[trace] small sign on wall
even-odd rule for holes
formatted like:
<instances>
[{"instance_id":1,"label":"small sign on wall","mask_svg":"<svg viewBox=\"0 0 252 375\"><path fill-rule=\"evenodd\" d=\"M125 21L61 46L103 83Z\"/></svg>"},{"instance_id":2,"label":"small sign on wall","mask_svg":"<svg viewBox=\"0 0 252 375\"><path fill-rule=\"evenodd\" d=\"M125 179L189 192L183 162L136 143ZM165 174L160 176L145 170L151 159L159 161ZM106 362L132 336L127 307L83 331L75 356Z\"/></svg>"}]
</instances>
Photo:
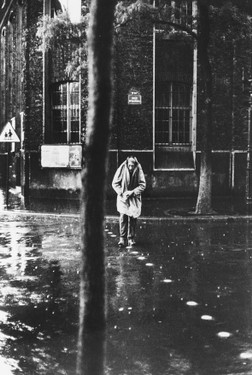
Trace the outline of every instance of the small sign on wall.
<instances>
[{"instance_id":1,"label":"small sign on wall","mask_svg":"<svg viewBox=\"0 0 252 375\"><path fill-rule=\"evenodd\" d=\"M138 105L142 104L142 97L139 90L133 89L133 88L129 91L128 96L128 104L131 105Z\"/></svg>"},{"instance_id":2,"label":"small sign on wall","mask_svg":"<svg viewBox=\"0 0 252 375\"><path fill-rule=\"evenodd\" d=\"M41 145L41 164L42 168L66 168L79 169L81 168L82 152L82 145Z\"/></svg>"}]
</instances>

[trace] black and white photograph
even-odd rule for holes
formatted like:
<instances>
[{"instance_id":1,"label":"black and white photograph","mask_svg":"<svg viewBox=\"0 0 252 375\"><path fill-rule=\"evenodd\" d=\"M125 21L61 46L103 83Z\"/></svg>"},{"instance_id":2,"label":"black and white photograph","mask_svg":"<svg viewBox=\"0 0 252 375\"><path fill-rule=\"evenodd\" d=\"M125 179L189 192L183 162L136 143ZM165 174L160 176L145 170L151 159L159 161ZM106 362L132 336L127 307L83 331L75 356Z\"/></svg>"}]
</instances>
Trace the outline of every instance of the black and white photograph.
<instances>
[{"instance_id":1,"label":"black and white photograph","mask_svg":"<svg viewBox=\"0 0 252 375\"><path fill-rule=\"evenodd\" d=\"M0 375L252 375L252 0L0 0Z\"/></svg>"}]
</instances>

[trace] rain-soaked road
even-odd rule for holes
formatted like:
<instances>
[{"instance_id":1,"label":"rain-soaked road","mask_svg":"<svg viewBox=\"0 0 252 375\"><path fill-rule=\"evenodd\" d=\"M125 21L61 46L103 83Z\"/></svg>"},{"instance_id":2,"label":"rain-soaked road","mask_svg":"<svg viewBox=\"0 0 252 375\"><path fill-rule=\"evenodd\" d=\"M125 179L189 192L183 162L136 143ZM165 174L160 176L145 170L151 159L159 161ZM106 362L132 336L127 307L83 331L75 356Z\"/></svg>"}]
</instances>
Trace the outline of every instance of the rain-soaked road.
<instances>
[{"instance_id":1,"label":"rain-soaked road","mask_svg":"<svg viewBox=\"0 0 252 375\"><path fill-rule=\"evenodd\" d=\"M140 221L138 229L138 247L117 249L117 221L109 220L106 226L108 312L106 375L197 375L252 374L252 223L228 221L207 222L193 221L176 222L168 221ZM77 325L78 321L78 274L80 254L78 221L77 217L67 217L35 215L3 215L0 224L0 375L12 374L39 375L75 374Z\"/></svg>"}]
</instances>

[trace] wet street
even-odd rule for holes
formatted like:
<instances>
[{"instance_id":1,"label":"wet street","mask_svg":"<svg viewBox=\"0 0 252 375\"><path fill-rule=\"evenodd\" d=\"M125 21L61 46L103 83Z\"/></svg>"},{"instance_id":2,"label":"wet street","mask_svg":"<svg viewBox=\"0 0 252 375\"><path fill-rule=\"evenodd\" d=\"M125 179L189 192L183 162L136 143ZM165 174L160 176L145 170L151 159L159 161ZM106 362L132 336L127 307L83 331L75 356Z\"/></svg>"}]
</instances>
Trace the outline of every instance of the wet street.
<instances>
[{"instance_id":1,"label":"wet street","mask_svg":"<svg viewBox=\"0 0 252 375\"><path fill-rule=\"evenodd\" d=\"M117 246L117 221L111 219L106 222L105 234L106 238L108 312L106 367L106 375L179 375L183 374L198 375L252 374L252 243L251 239L252 223L244 221L213 221L209 222L189 221L139 221L138 234L138 246L119 250ZM0 375L17 374L33 375L38 374L75 374L78 315L79 265L80 258L78 216L36 215L4 212L0 224L0 328Z\"/></svg>"}]
</instances>

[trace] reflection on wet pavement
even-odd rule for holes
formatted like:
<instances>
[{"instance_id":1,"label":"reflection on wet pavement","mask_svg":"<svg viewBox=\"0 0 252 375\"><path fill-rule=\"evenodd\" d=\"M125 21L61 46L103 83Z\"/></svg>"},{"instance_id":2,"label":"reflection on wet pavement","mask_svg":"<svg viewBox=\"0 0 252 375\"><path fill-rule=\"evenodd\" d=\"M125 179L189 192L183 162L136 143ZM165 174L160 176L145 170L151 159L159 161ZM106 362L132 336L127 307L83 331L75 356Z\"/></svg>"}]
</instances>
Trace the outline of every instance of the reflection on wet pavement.
<instances>
[{"instance_id":1,"label":"reflection on wet pavement","mask_svg":"<svg viewBox=\"0 0 252 375\"><path fill-rule=\"evenodd\" d=\"M35 217L24 221L8 221L1 223L0 247L0 272L1 276L0 287L0 325L1 329L0 344L0 353L6 361L5 366L9 366L9 373L42 374L48 374L67 373L60 370L68 371L69 365L71 372L75 361L77 320L78 312L78 265L79 259L78 224L77 220L70 223L45 218L38 221ZM5 374L2 370L0 361L1 374ZM72 359L68 365L68 357ZM61 356L65 360L61 362ZM68 343L67 348L64 342Z\"/></svg>"},{"instance_id":2,"label":"reflection on wet pavement","mask_svg":"<svg viewBox=\"0 0 252 375\"><path fill-rule=\"evenodd\" d=\"M194 223L186 224L147 224L141 225L139 246L133 249L126 249L118 256L110 252L108 259L110 343L109 359L112 363L109 374L173 374L207 374L252 374L251 328L252 316L251 290L252 284L251 254L252 248L250 225L242 224L213 223L205 224Z\"/></svg>"},{"instance_id":3,"label":"reflection on wet pavement","mask_svg":"<svg viewBox=\"0 0 252 375\"><path fill-rule=\"evenodd\" d=\"M252 258L251 223L213 222L205 223L193 222L183 223L155 221L139 222L137 246L117 249L117 221L108 221L105 229L107 264L107 291L108 311L106 375L177 375L186 374L193 375L252 374ZM78 219L73 217L21 216L9 218L0 222L0 364L1 374L23 374L27 375L42 374L75 374L78 314L79 266L80 255Z\"/></svg>"},{"instance_id":4,"label":"reflection on wet pavement","mask_svg":"<svg viewBox=\"0 0 252 375\"><path fill-rule=\"evenodd\" d=\"M7 209L7 205L8 205L8 209L17 209L17 210L23 207L23 205L21 199L21 187L19 186L13 187L9 187L8 192L8 198L6 197L7 195L7 190L1 186L0 187L0 211Z\"/></svg>"}]
</instances>

